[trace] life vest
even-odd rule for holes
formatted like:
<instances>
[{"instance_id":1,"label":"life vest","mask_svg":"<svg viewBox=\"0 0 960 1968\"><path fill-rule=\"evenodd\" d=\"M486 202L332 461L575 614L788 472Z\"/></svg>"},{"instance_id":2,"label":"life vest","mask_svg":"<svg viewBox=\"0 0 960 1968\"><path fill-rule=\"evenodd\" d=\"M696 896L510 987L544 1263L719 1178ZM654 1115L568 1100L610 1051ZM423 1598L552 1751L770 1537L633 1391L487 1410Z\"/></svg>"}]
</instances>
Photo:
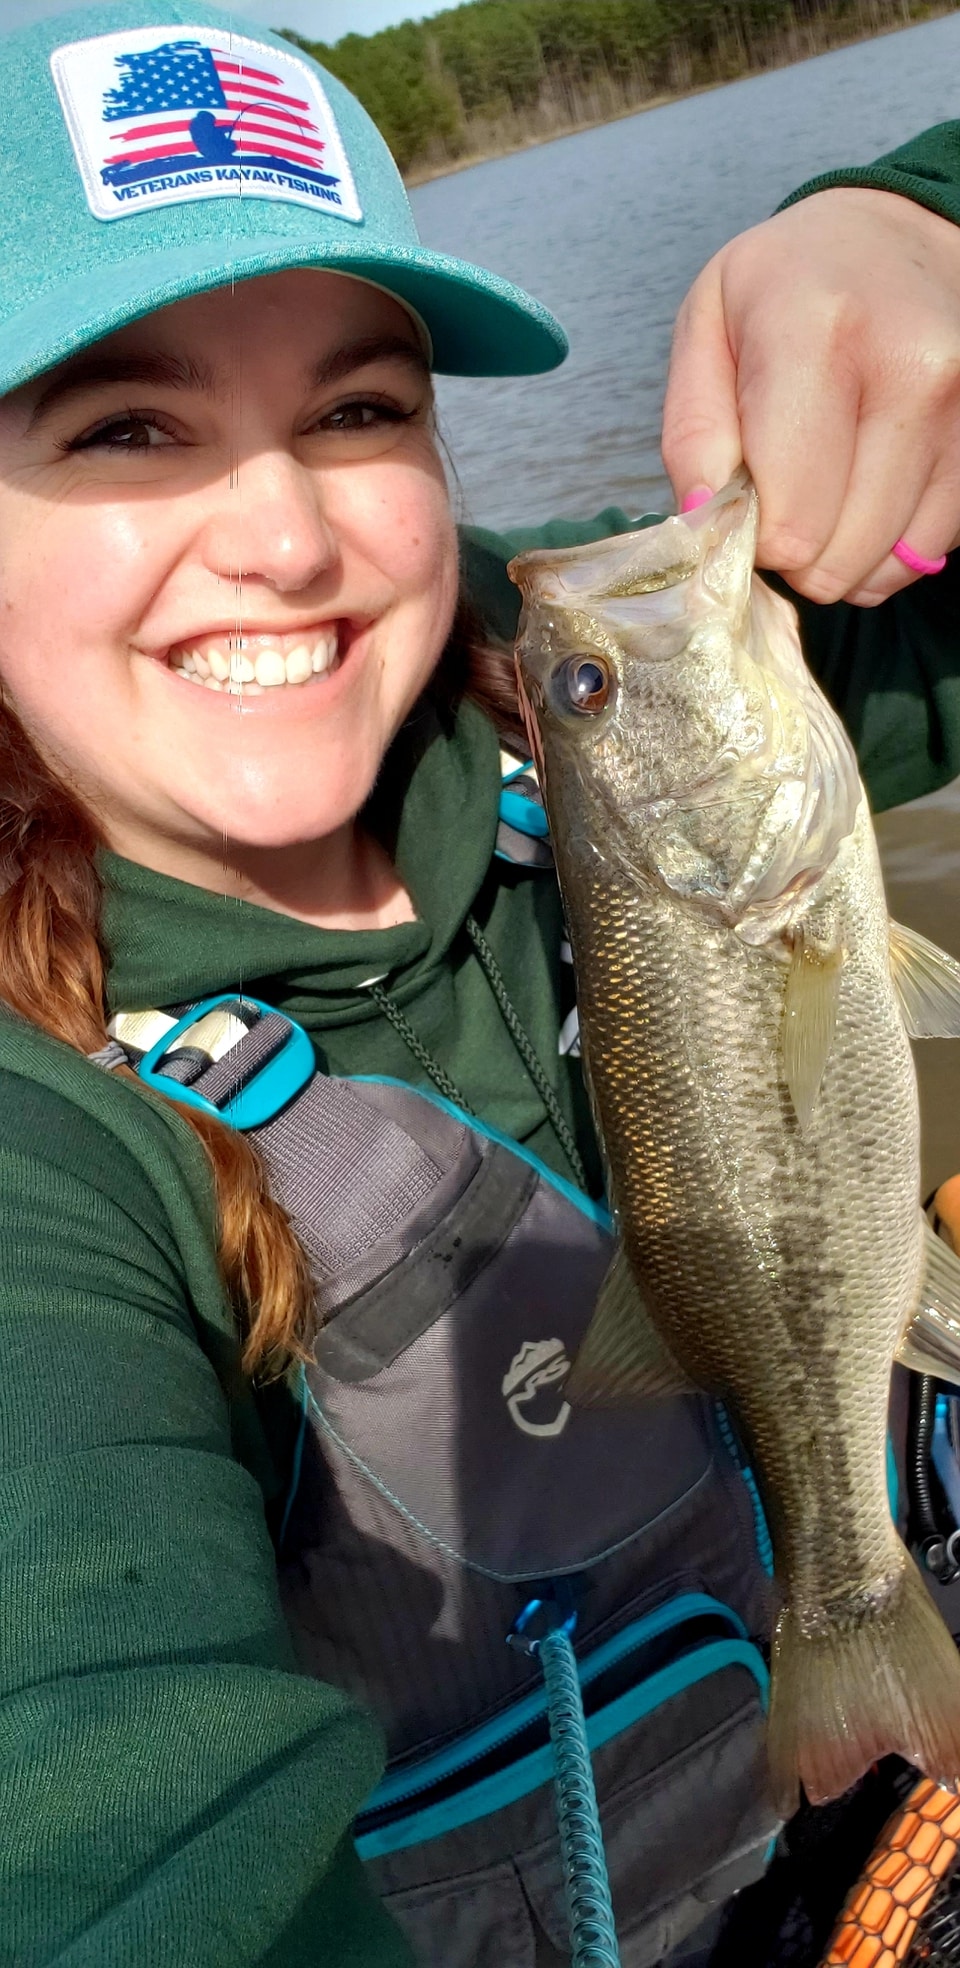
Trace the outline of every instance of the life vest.
<instances>
[{"instance_id":1,"label":"life vest","mask_svg":"<svg viewBox=\"0 0 960 1968\"><path fill-rule=\"evenodd\" d=\"M652 1968L715 1907L762 1872L778 1823L767 1792L764 1723L772 1600L770 1546L756 1489L724 1410L697 1394L648 1403L627 1413L570 1410L562 1389L615 1247L608 1215L525 1150L442 1099L387 1078L330 1078L318 1072L308 1035L272 1007L233 994L175 1011L118 1015L103 1066L129 1061L149 1085L213 1109L257 1143L317 1282L317 1328L309 1362L290 1384L300 1414L293 1471L276 1538L281 1596L303 1669L353 1692L382 1720L389 1767L356 1824L357 1846L425 1968L533 1968L539 1935L564 1956L567 1930L544 1687L536 1662L510 1642L530 1602L564 1593L577 1610L576 1648L624 1968ZM498 852L536 868L544 832L529 779L502 813Z\"/></svg>"}]
</instances>

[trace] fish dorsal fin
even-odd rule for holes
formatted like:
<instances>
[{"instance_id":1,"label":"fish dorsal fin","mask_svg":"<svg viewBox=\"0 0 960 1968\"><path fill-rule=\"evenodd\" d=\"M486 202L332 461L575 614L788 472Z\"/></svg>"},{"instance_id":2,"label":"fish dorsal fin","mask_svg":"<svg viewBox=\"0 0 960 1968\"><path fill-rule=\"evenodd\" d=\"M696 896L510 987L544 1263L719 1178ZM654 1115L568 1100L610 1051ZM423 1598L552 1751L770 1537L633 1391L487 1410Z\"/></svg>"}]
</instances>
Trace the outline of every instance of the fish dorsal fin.
<instances>
[{"instance_id":1,"label":"fish dorsal fin","mask_svg":"<svg viewBox=\"0 0 960 1968\"><path fill-rule=\"evenodd\" d=\"M621 1246L616 1253L599 1292L593 1316L563 1391L566 1398L575 1406L617 1406L641 1399L690 1391L692 1384L674 1360L653 1325Z\"/></svg>"},{"instance_id":2,"label":"fish dorsal fin","mask_svg":"<svg viewBox=\"0 0 960 1968\"><path fill-rule=\"evenodd\" d=\"M901 1364L914 1370L960 1385L960 1260L924 1217L924 1269L918 1308L903 1334L897 1356Z\"/></svg>"},{"instance_id":3,"label":"fish dorsal fin","mask_svg":"<svg viewBox=\"0 0 960 1968\"><path fill-rule=\"evenodd\" d=\"M915 931L891 920L889 927L891 970L907 1032L912 1037L960 1037L960 963Z\"/></svg>"},{"instance_id":4,"label":"fish dorsal fin","mask_svg":"<svg viewBox=\"0 0 960 1968\"><path fill-rule=\"evenodd\" d=\"M810 1124L834 1034L843 960L842 949L823 953L809 946L800 932L795 939L785 995L781 1044L783 1072L800 1128L805 1131Z\"/></svg>"}]
</instances>

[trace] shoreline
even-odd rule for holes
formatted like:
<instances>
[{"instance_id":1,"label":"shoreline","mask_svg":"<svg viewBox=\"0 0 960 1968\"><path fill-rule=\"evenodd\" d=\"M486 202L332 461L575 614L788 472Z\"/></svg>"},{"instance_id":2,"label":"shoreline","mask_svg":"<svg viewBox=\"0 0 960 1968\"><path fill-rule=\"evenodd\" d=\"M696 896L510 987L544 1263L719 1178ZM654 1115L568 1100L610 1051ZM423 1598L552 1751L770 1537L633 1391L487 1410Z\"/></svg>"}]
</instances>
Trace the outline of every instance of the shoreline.
<instances>
[{"instance_id":1,"label":"shoreline","mask_svg":"<svg viewBox=\"0 0 960 1968\"><path fill-rule=\"evenodd\" d=\"M828 40L822 48L800 55L785 55L783 59L744 69L740 74L662 93L602 116L573 121L551 131L533 135L522 141L469 153L435 166L415 168L404 175L404 185L409 190L508 156L514 156L589 130L603 127L668 105L727 87L734 83L814 60L839 49L868 43L958 13L959 9L951 4L932 4L921 19L891 23L866 34L858 32Z\"/></svg>"}]
</instances>

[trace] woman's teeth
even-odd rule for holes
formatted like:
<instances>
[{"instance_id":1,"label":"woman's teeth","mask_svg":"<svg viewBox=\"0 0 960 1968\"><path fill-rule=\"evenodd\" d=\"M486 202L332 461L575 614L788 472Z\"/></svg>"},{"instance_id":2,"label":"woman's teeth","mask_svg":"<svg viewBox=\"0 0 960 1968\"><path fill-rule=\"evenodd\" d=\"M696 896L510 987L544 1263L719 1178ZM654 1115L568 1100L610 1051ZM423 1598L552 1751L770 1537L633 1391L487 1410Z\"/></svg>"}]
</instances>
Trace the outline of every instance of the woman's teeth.
<instances>
[{"instance_id":1,"label":"woman's teeth","mask_svg":"<svg viewBox=\"0 0 960 1968\"><path fill-rule=\"evenodd\" d=\"M264 637L232 637L182 651L172 658L170 666L174 673L212 690L253 694L282 685L300 685L339 666L339 640L336 628L331 628L313 634L286 650Z\"/></svg>"}]
</instances>

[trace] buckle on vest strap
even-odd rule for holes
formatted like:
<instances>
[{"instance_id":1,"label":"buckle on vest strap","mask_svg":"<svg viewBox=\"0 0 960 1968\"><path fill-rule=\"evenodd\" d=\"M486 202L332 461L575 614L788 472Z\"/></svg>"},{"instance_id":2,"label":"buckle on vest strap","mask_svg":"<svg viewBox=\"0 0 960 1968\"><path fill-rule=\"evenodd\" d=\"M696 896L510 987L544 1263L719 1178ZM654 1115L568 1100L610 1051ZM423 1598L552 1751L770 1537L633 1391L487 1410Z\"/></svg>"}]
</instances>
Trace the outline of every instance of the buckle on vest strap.
<instances>
[{"instance_id":1,"label":"buckle on vest strap","mask_svg":"<svg viewBox=\"0 0 960 1968\"><path fill-rule=\"evenodd\" d=\"M241 1131L247 1131L273 1118L299 1093L316 1072L316 1061L310 1037L296 1021L264 1002L234 991L212 996L191 1007L144 1055L136 1067L138 1077L153 1089L206 1112ZM160 1070L173 1047L188 1040L187 1036L211 1011L230 1005L256 1008L260 1015L285 1024L267 1058L244 1067L244 1054L257 1031L256 1024L199 1077L201 1082L216 1071L219 1082L224 1082L224 1065L235 1063L236 1070L222 1104L199 1091L198 1086L183 1083Z\"/></svg>"}]
</instances>

